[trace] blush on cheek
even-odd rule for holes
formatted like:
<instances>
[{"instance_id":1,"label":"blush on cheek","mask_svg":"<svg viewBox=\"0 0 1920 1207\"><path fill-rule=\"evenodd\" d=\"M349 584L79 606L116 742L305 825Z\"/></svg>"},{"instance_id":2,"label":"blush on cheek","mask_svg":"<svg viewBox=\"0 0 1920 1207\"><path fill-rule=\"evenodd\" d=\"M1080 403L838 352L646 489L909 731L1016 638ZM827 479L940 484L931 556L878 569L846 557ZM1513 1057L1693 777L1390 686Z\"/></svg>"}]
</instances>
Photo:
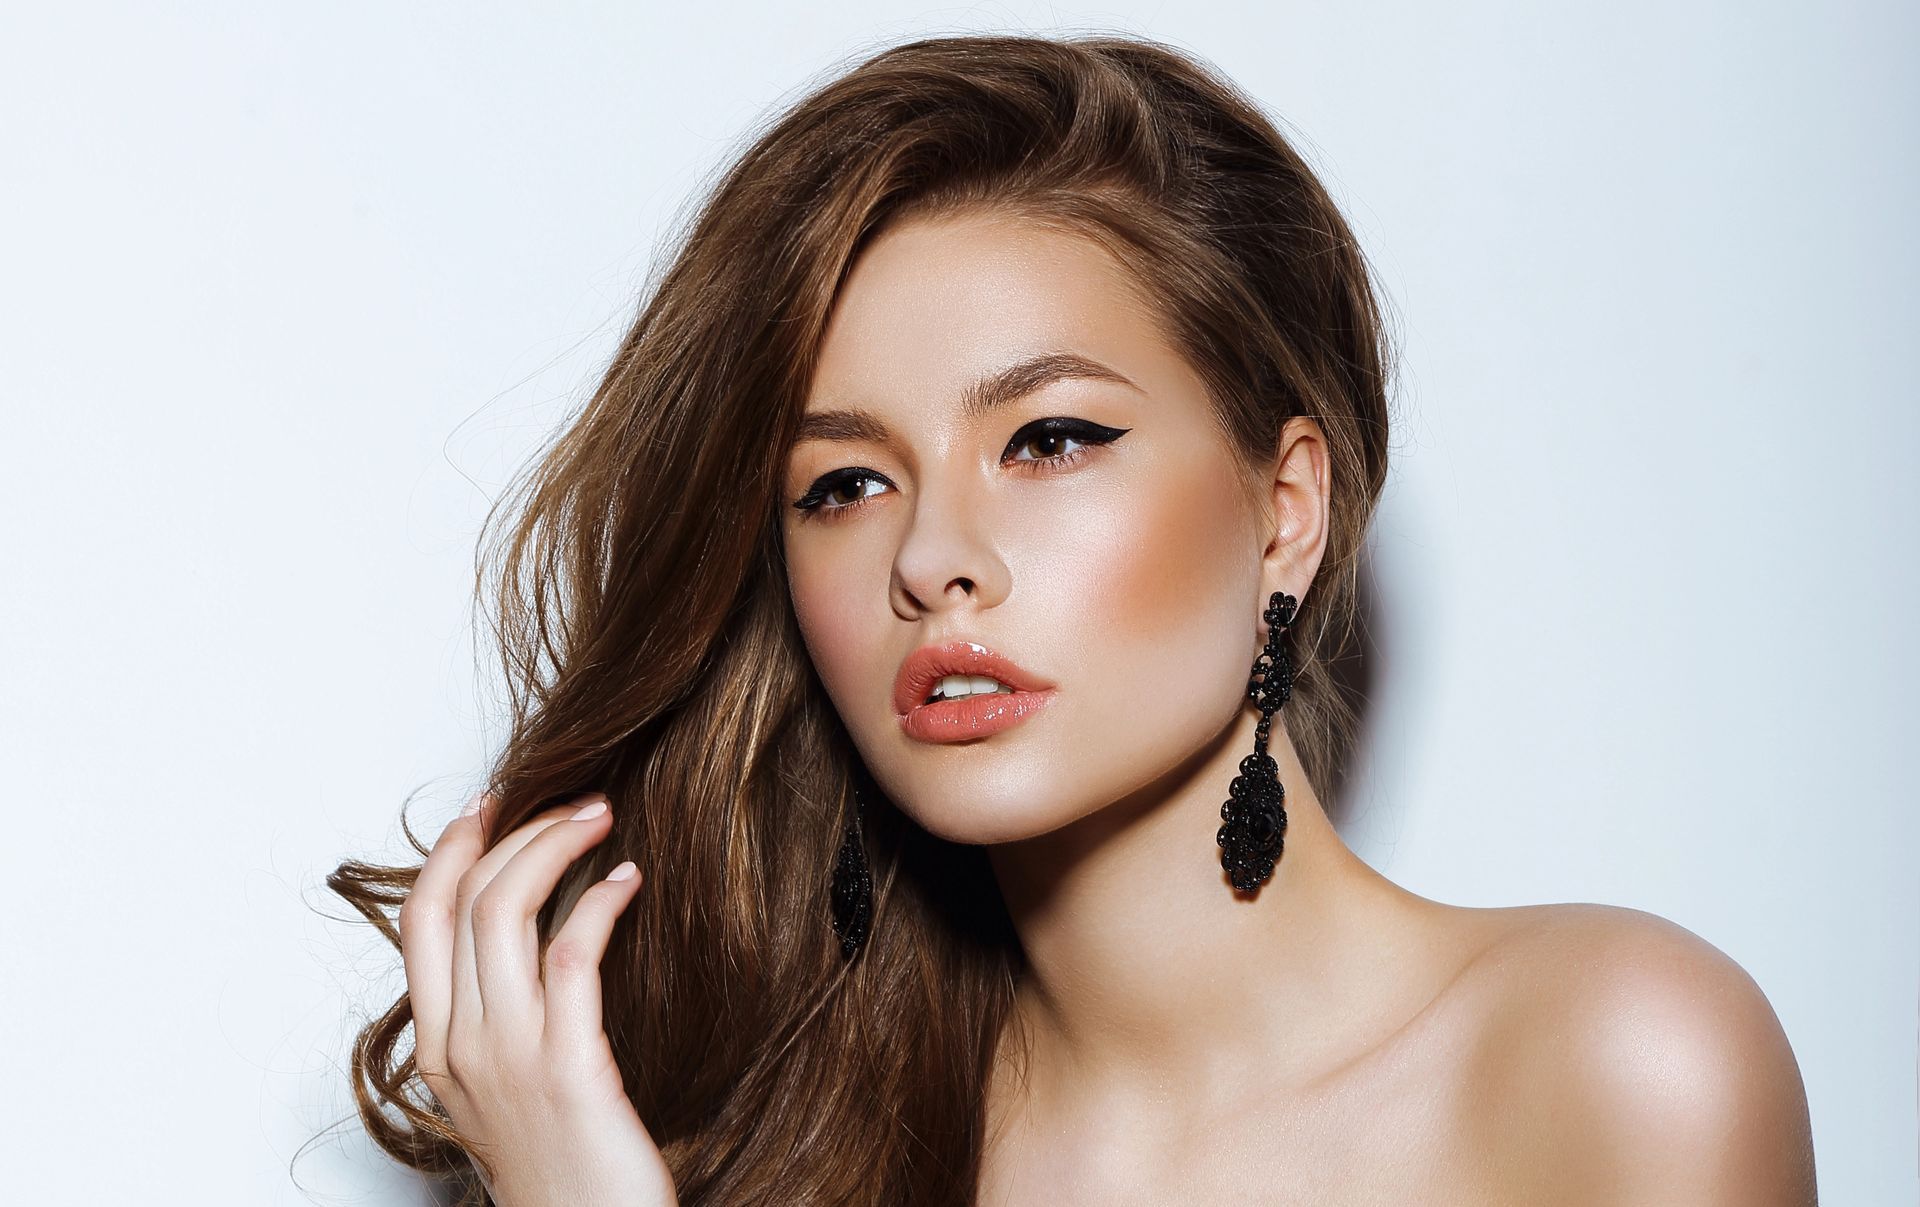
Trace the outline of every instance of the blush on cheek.
<instances>
[{"instance_id":1,"label":"blush on cheek","mask_svg":"<svg viewBox=\"0 0 1920 1207\"><path fill-rule=\"evenodd\" d=\"M1123 519L1132 532L1125 554L1107 565L1109 601L1116 636L1124 640L1176 644L1199 631L1217 641L1237 640L1258 604L1246 591L1257 590L1257 551L1246 531L1242 500L1231 479L1217 473L1192 472L1156 481L1154 489L1130 491Z\"/></svg>"}]
</instances>

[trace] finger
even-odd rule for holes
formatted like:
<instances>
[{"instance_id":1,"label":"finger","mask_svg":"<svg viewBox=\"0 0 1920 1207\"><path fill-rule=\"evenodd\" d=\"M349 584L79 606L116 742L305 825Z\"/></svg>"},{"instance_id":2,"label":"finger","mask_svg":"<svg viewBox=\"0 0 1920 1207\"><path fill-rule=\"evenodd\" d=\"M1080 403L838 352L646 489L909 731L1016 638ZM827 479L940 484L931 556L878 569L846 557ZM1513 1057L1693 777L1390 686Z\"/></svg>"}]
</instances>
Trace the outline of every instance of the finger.
<instances>
[{"instance_id":1,"label":"finger","mask_svg":"<svg viewBox=\"0 0 1920 1207\"><path fill-rule=\"evenodd\" d=\"M525 1020L540 1009L538 913L551 897L566 869L611 831L611 811L603 797L593 799L562 822L547 827L529 841L504 865L474 901L471 927L481 992L487 1014L503 1011Z\"/></svg>"},{"instance_id":2,"label":"finger","mask_svg":"<svg viewBox=\"0 0 1920 1207\"><path fill-rule=\"evenodd\" d=\"M548 809L506 835L460 876L454 912L454 948L452 978L455 999L453 1014L470 1013L475 1022L484 1017L485 1007L474 943L472 912L476 900L504 866L540 833L566 819L582 805L593 799L605 799L597 794L591 794L572 803Z\"/></svg>"},{"instance_id":3,"label":"finger","mask_svg":"<svg viewBox=\"0 0 1920 1207\"><path fill-rule=\"evenodd\" d=\"M618 919L635 898L642 878L630 860L614 868L607 877L585 891L549 945L544 958L545 1021L542 1038L551 1045L569 1044L578 1052L603 1033L601 976L599 970Z\"/></svg>"},{"instance_id":4,"label":"finger","mask_svg":"<svg viewBox=\"0 0 1920 1207\"><path fill-rule=\"evenodd\" d=\"M482 826L487 798L482 796L445 828L431 849L402 905L398 921L404 966L415 1031L416 1064L422 1068L443 1069L446 1037L454 993L455 900L460 877L481 854L484 838Z\"/></svg>"}]
</instances>

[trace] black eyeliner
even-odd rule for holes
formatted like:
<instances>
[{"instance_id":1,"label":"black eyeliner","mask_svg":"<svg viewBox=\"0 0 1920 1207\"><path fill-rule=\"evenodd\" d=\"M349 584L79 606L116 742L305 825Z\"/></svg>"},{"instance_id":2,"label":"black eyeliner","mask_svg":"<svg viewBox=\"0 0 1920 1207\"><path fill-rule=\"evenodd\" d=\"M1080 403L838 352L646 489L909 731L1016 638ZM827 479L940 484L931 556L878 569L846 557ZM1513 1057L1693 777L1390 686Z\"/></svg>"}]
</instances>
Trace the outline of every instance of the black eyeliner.
<instances>
[{"instance_id":1,"label":"black eyeliner","mask_svg":"<svg viewBox=\"0 0 1920 1207\"><path fill-rule=\"evenodd\" d=\"M1013 449L1038 435L1072 438L1091 444L1108 444L1131 430L1130 428L1116 428L1081 419L1065 417L1047 417L1024 425L1014 433L1006 449Z\"/></svg>"}]
</instances>

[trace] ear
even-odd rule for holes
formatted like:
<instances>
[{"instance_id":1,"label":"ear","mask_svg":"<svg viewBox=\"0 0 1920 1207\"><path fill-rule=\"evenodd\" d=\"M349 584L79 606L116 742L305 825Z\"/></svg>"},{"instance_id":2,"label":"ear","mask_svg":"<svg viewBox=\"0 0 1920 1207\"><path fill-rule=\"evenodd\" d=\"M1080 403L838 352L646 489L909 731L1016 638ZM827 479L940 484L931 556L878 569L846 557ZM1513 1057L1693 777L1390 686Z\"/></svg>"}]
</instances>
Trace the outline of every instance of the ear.
<instances>
[{"instance_id":1,"label":"ear","mask_svg":"<svg viewBox=\"0 0 1920 1207\"><path fill-rule=\"evenodd\" d=\"M1326 548L1330 526L1331 466L1325 434L1315 419L1298 416L1285 422L1273 461L1267 472L1262 501L1267 505L1266 543L1261 566L1263 594L1256 607L1263 611L1273 591L1283 591L1296 597L1304 608L1306 593L1317 573Z\"/></svg>"}]
</instances>

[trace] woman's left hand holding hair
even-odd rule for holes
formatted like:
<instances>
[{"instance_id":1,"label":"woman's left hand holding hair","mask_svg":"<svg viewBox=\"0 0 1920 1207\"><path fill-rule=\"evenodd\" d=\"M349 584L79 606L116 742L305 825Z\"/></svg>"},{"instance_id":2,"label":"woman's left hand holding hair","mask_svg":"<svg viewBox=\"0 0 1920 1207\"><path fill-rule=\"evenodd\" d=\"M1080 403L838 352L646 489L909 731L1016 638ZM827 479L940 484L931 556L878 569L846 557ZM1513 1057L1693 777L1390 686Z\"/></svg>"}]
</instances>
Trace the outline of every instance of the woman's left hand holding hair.
<instances>
[{"instance_id":1,"label":"woman's left hand holding hair","mask_svg":"<svg viewBox=\"0 0 1920 1207\"><path fill-rule=\"evenodd\" d=\"M611 808L598 793L536 816L487 850L485 827L491 800L484 797L447 827L429 854L401 908L398 922L414 1024L416 1067L475 1155L483 1183L497 1207L678 1207L670 1171L627 1095L603 1026L599 967L617 919L633 899L641 877L628 861L583 893L542 954L535 919L568 866L611 832Z\"/></svg>"}]
</instances>

